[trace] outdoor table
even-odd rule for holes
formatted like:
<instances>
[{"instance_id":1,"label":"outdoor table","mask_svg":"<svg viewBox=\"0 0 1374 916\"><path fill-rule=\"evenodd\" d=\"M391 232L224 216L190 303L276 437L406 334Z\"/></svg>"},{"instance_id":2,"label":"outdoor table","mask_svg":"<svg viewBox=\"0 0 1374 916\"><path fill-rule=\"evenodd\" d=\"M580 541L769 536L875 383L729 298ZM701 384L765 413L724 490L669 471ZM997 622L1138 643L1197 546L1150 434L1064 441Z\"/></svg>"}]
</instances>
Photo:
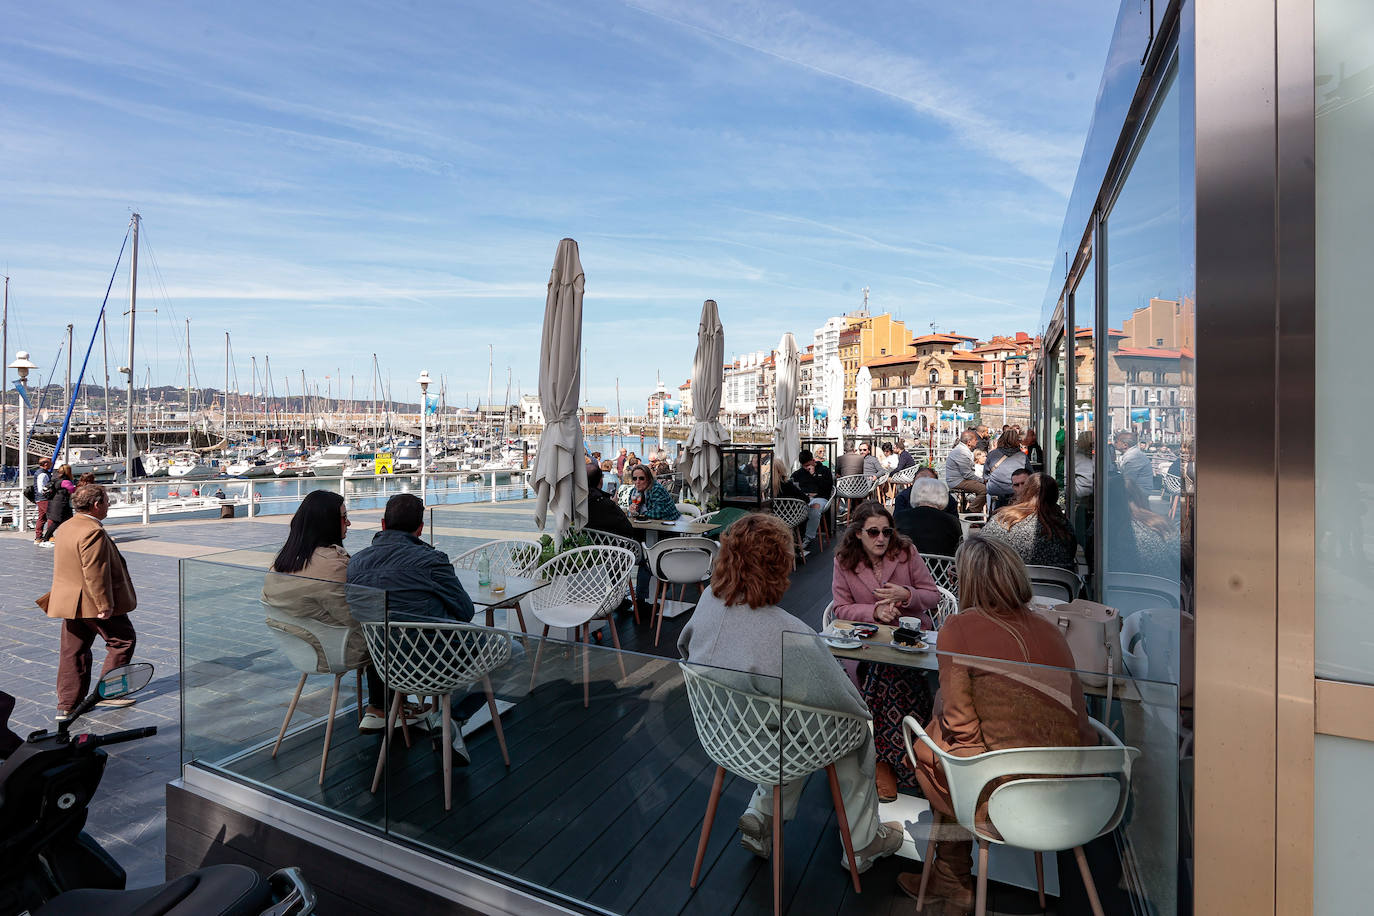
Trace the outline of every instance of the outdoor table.
<instances>
[{"instance_id":1,"label":"outdoor table","mask_svg":"<svg viewBox=\"0 0 1374 916\"><path fill-rule=\"evenodd\" d=\"M685 515L674 521L629 517L632 527L646 532L646 546L652 546L661 536L704 535L718 526L711 522L700 522ZM663 607L663 616L670 618L679 616L694 607L694 603L664 598L662 603Z\"/></svg>"},{"instance_id":2,"label":"outdoor table","mask_svg":"<svg viewBox=\"0 0 1374 916\"><path fill-rule=\"evenodd\" d=\"M494 626L494 611L498 608L507 608L516 606L521 598L549 584L547 581L507 574L505 591L493 592L490 585L480 586L477 571L473 569L455 569L456 574L461 584L476 608L485 609L486 625L490 627Z\"/></svg>"}]
</instances>

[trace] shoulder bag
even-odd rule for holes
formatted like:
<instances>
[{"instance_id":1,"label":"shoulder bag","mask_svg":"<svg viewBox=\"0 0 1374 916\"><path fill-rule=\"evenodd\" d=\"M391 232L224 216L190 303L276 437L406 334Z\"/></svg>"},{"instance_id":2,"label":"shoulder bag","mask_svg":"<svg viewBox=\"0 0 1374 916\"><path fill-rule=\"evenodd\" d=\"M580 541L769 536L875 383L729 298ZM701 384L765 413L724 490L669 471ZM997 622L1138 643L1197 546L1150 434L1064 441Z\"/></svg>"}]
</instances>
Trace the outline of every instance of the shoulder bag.
<instances>
[{"instance_id":1,"label":"shoulder bag","mask_svg":"<svg viewBox=\"0 0 1374 916\"><path fill-rule=\"evenodd\" d=\"M1032 610L1058 627L1065 637L1073 654L1074 662L1084 683L1091 686L1107 686L1109 696L1116 668L1120 666L1120 643L1121 621L1119 612L1114 608L1083 599L1076 599L1071 602L1047 605L1039 602L1031 603Z\"/></svg>"}]
</instances>

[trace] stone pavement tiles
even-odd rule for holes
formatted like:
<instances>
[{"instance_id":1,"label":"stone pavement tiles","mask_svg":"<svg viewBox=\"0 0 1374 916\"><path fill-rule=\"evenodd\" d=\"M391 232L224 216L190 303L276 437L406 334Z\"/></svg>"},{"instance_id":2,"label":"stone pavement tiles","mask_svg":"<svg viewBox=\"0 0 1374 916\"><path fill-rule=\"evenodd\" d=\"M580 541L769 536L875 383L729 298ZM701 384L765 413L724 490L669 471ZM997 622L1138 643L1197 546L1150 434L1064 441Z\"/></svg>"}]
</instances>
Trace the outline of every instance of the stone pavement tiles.
<instances>
[{"instance_id":1,"label":"stone pavement tiles","mask_svg":"<svg viewBox=\"0 0 1374 916\"><path fill-rule=\"evenodd\" d=\"M183 686L186 693L187 753L209 760L274 736L282 716L296 675L285 665L261 619L256 599L262 573L195 563L193 559L235 549L255 567L285 538L289 515L268 518L155 523L149 526L113 525L109 528L125 557L140 600L132 617L138 636L135 659L155 665L155 678L129 709L98 709L82 721L94 732L157 725L157 736L108 749L110 759L85 829L127 870L130 888L163 881L165 848L165 783L180 777ZM33 601L51 586L52 551L34 547L30 536L0 533L0 689L17 697L10 725L20 735L52 726L60 623L42 614ZM452 555L491 538L533 532L531 502L495 506L449 507L434 524L443 531L435 542ZM329 678L311 678L295 721L321 715L327 706ZM192 559L188 566L187 679L181 682L180 560ZM368 545L381 512L355 512L347 546L354 553ZM261 688L256 703L241 702L251 688ZM103 663L103 644L96 640L94 667ZM353 701L352 684L346 684L341 709Z\"/></svg>"}]
</instances>

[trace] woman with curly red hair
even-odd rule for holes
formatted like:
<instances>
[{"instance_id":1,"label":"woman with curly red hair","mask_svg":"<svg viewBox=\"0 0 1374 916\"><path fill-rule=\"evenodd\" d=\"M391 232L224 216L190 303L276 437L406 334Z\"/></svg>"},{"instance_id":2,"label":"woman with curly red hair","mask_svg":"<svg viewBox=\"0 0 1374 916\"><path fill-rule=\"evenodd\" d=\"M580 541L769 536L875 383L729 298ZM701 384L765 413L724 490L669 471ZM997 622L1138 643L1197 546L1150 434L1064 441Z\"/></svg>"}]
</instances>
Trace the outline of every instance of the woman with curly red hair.
<instances>
[{"instance_id":1,"label":"woman with curly red hair","mask_svg":"<svg viewBox=\"0 0 1374 916\"><path fill-rule=\"evenodd\" d=\"M858 692L823 644L812 629L777 604L786 592L794 562L793 535L783 522L771 514L753 513L734 522L723 534L711 581L679 639L679 652L686 662L714 667L704 675L729 680L734 673L782 678L785 633L801 634L786 645L787 680L783 682L783 699L851 716L871 718ZM879 823L874 777L875 756L871 740L834 762L858 867L862 873L878 858L895 853L901 846L904 830L899 822ZM739 822L742 846L761 857L770 857L773 820L772 786L759 785ZM783 786L784 817L791 820L804 784L802 779ZM759 689L754 680L745 689Z\"/></svg>"},{"instance_id":2,"label":"woman with curly red hair","mask_svg":"<svg viewBox=\"0 0 1374 916\"><path fill-rule=\"evenodd\" d=\"M866 501L856 509L836 551L832 582L834 611L836 618L895 626L901 616L916 616L925 628L934 628L928 610L937 606L941 595L916 547L896 529L891 513L879 502ZM873 714L878 761L876 775L879 798L884 802L896 800L900 771L905 777L900 783L914 787L915 777L906 761L901 722L905 716L929 717L933 699L924 671L881 664L862 663L858 670L863 696Z\"/></svg>"}]
</instances>

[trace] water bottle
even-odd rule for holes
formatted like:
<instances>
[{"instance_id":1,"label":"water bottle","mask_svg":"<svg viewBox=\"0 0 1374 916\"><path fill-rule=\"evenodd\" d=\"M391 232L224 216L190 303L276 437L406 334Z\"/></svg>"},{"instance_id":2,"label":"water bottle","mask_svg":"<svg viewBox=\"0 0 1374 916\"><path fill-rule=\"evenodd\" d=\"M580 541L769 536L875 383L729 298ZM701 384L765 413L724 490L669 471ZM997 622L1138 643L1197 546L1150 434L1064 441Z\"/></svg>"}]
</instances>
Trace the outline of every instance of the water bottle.
<instances>
[{"instance_id":1,"label":"water bottle","mask_svg":"<svg viewBox=\"0 0 1374 916\"><path fill-rule=\"evenodd\" d=\"M484 588L490 586L491 577L490 570L491 570L489 557L485 553L480 555L477 563L478 579L479 587Z\"/></svg>"}]
</instances>

